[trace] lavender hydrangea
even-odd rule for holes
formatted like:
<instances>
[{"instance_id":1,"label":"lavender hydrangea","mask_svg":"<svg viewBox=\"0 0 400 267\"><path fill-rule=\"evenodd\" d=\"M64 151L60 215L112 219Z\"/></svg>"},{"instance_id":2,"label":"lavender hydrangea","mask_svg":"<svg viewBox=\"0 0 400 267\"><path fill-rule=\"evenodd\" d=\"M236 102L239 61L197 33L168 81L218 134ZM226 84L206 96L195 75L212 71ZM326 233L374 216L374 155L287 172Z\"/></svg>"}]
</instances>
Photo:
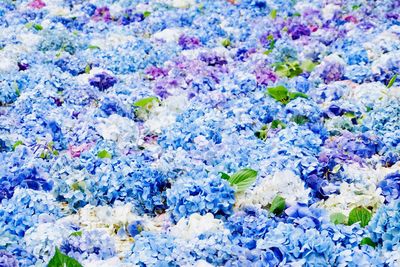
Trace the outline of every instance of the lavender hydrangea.
<instances>
[{"instance_id":1,"label":"lavender hydrangea","mask_svg":"<svg viewBox=\"0 0 400 267\"><path fill-rule=\"evenodd\" d=\"M8 252L6 251L0 250L0 266L9 267L16 267L18 266L18 262L14 256Z\"/></svg>"}]
</instances>

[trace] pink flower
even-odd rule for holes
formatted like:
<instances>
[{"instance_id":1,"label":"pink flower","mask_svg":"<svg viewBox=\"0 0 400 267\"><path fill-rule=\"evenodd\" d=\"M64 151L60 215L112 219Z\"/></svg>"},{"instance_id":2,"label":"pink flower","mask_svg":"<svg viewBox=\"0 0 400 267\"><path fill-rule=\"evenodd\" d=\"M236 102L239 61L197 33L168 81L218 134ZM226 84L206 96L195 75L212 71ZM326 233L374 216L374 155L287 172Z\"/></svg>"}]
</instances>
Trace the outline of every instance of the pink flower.
<instances>
[{"instance_id":1,"label":"pink flower","mask_svg":"<svg viewBox=\"0 0 400 267\"><path fill-rule=\"evenodd\" d=\"M277 78L278 78L276 74L271 70L267 68L260 68L255 71L255 72L257 83L267 85L270 83L272 83L276 82Z\"/></svg>"},{"instance_id":2,"label":"pink flower","mask_svg":"<svg viewBox=\"0 0 400 267\"><path fill-rule=\"evenodd\" d=\"M79 146L75 146L69 145L68 150L67 150L69 155L73 158L78 157L80 157L81 153L89 149L93 144L91 143L87 143Z\"/></svg>"},{"instance_id":3,"label":"pink flower","mask_svg":"<svg viewBox=\"0 0 400 267\"><path fill-rule=\"evenodd\" d=\"M358 21L356 17L352 15L347 15L349 16L345 16L344 18L347 22L351 22L355 24L356 23L358 23Z\"/></svg>"},{"instance_id":4,"label":"pink flower","mask_svg":"<svg viewBox=\"0 0 400 267\"><path fill-rule=\"evenodd\" d=\"M36 9L40 9L46 6L46 4L41 0L33 0L32 2L27 5L30 7Z\"/></svg>"},{"instance_id":5,"label":"pink flower","mask_svg":"<svg viewBox=\"0 0 400 267\"><path fill-rule=\"evenodd\" d=\"M94 15L92 17L93 20L97 22L99 21L110 22L112 18L108 7L104 6L105 7L100 7L96 9Z\"/></svg>"}]
</instances>

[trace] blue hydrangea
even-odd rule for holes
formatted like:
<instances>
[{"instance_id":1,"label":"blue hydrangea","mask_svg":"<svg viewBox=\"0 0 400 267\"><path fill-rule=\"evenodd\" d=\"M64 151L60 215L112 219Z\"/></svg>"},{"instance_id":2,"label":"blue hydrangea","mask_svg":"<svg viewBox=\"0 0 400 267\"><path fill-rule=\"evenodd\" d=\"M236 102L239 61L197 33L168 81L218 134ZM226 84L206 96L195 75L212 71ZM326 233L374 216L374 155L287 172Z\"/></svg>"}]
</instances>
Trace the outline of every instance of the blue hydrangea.
<instances>
[{"instance_id":1,"label":"blue hydrangea","mask_svg":"<svg viewBox=\"0 0 400 267\"><path fill-rule=\"evenodd\" d=\"M400 236L397 234L400 230L400 200L394 200L388 204L381 206L371 220L368 226L369 232L370 230L372 240L380 245L384 251L398 251L400 246Z\"/></svg>"},{"instance_id":2,"label":"blue hydrangea","mask_svg":"<svg viewBox=\"0 0 400 267\"><path fill-rule=\"evenodd\" d=\"M0 81L0 106L7 105L12 103L16 101L19 95L19 93L17 87L13 86L6 81Z\"/></svg>"},{"instance_id":3,"label":"blue hydrangea","mask_svg":"<svg viewBox=\"0 0 400 267\"><path fill-rule=\"evenodd\" d=\"M260 243L260 247L267 248L276 248L280 250L283 258L282 261L287 263L299 261L306 266L321 266L332 265L335 261L335 244L329 237L327 232L320 232L315 229L311 229L305 230L299 227L295 227L293 224L278 223L277 227L268 232L265 236L263 241Z\"/></svg>"},{"instance_id":4,"label":"blue hydrangea","mask_svg":"<svg viewBox=\"0 0 400 267\"><path fill-rule=\"evenodd\" d=\"M178 178L175 183L172 184L171 189L167 190L167 203L171 216L174 221L178 221L179 219L184 218L194 213L199 213L203 215L207 213L211 213L218 217L228 216L233 213L233 205L235 201L234 191L228 182L214 175L210 175L209 177L203 177L203 179L192 179L191 177L183 176Z\"/></svg>"},{"instance_id":5,"label":"blue hydrangea","mask_svg":"<svg viewBox=\"0 0 400 267\"><path fill-rule=\"evenodd\" d=\"M385 197L385 203L389 203L399 198L400 196L400 172L397 171L397 172L389 174L385 176L384 180L383 180L379 182L379 186L382 190L382 195L386 196Z\"/></svg>"},{"instance_id":6,"label":"blue hydrangea","mask_svg":"<svg viewBox=\"0 0 400 267\"><path fill-rule=\"evenodd\" d=\"M62 216L61 208L50 194L39 191L34 191L30 189L21 189L17 188L12 198L2 200L0 207L0 234L2 237L0 248L9 247L14 255L18 258L18 262L21 259L27 260L27 262L35 262L35 258L32 255L28 256L26 251L19 246L23 244L21 240L25 235L26 231L40 222L50 222L54 221Z\"/></svg>"},{"instance_id":7,"label":"blue hydrangea","mask_svg":"<svg viewBox=\"0 0 400 267\"><path fill-rule=\"evenodd\" d=\"M50 191L53 187L53 182L48 177L45 172L47 171L42 161L36 161L31 159L33 153L29 148L23 145L19 145L14 151L0 154L0 158L4 164L4 168L2 172L0 172L0 201L3 199L11 198L14 192L17 187L33 189L34 190L39 190ZM31 166L27 167L28 162Z\"/></svg>"},{"instance_id":8,"label":"blue hydrangea","mask_svg":"<svg viewBox=\"0 0 400 267\"><path fill-rule=\"evenodd\" d=\"M175 238L172 237L166 234L162 234L144 231L140 236L136 236L131 252L126 259L127 262L140 266L158 265L159 266L178 266L174 260L174 256L173 252L176 247Z\"/></svg>"},{"instance_id":9,"label":"blue hydrangea","mask_svg":"<svg viewBox=\"0 0 400 267\"><path fill-rule=\"evenodd\" d=\"M81 261L86 259L99 260L105 260L112 257L116 255L116 250L115 246L114 241L106 232L99 230L94 230L88 231L82 230L82 235L70 235L67 239L63 241L60 247L61 252L81 262Z\"/></svg>"}]
</instances>

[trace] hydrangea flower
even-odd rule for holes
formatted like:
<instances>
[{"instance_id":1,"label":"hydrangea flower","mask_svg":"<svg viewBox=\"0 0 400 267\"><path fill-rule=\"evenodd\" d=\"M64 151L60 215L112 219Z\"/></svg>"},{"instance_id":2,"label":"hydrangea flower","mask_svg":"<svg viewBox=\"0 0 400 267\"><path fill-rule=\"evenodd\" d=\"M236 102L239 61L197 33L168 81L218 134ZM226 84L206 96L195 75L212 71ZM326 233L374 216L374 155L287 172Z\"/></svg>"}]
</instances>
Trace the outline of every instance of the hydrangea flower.
<instances>
[{"instance_id":1,"label":"hydrangea flower","mask_svg":"<svg viewBox=\"0 0 400 267\"><path fill-rule=\"evenodd\" d=\"M372 240L377 243L381 246L383 251L397 251L400 244L400 240L397 234L399 227L398 219L400 215L399 212L400 202L397 200L395 200L386 205L383 205L376 213L373 217L368 226L369 232L370 230Z\"/></svg>"},{"instance_id":2,"label":"hydrangea flower","mask_svg":"<svg viewBox=\"0 0 400 267\"><path fill-rule=\"evenodd\" d=\"M382 193L385 197L385 202L387 202L388 203L397 199L400 197L400 173L398 172L394 172L396 173L389 174L379 183L379 187L382 189Z\"/></svg>"},{"instance_id":3,"label":"hydrangea flower","mask_svg":"<svg viewBox=\"0 0 400 267\"><path fill-rule=\"evenodd\" d=\"M0 250L0 262L1 266L8 267L14 267L18 266L18 263L16 259L13 255L6 251Z\"/></svg>"},{"instance_id":4,"label":"hydrangea flower","mask_svg":"<svg viewBox=\"0 0 400 267\"><path fill-rule=\"evenodd\" d=\"M232 208L235 201L234 190L227 182L213 175L205 179L195 180L190 178L180 177L171 187L171 189L167 190L167 204L173 220L177 221L181 218L186 217L194 213L199 213L203 215L207 213L211 213L218 217L229 216L233 212Z\"/></svg>"},{"instance_id":5,"label":"hydrangea flower","mask_svg":"<svg viewBox=\"0 0 400 267\"><path fill-rule=\"evenodd\" d=\"M80 261L84 259L99 259L104 260L115 256L115 245L110 237L104 232L97 230L88 231L82 231L82 235L78 236L74 235L70 236L61 243L60 250L67 255Z\"/></svg>"}]
</instances>

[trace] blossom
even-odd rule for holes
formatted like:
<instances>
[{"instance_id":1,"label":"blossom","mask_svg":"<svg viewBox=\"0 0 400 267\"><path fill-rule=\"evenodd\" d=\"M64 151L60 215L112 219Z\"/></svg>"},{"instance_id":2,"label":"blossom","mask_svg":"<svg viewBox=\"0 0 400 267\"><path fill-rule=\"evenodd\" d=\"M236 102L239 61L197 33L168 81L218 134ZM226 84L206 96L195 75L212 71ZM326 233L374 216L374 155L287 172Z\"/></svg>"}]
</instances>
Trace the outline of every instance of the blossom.
<instances>
[{"instance_id":1,"label":"blossom","mask_svg":"<svg viewBox=\"0 0 400 267\"><path fill-rule=\"evenodd\" d=\"M397 172L389 174L379 183L379 187L382 189L382 193L385 197L385 202L390 202L399 198L400 196L400 172Z\"/></svg>"},{"instance_id":2,"label":"blossom","mask_svg":"<svg viewBox=\"0 0 400 267\"><path fill-rule=\"evenodd\" d=\"M0 250L0 262L1 266L8 267L14 267L18 266L18 262L17 261L13 255L6 251Z\"/></svg>"},{"instance_id":3,"label":"blossom","mask_svg":"<svg viewBox=\"0 0 400 267\"><path fill-rule=\"evenodd\" d=\"M397 251L400 244L400 240L397 232L400 226L398 220L400 215L399 211L400 203L398 200L395 200L386 205L383 205L376 213L371 220L368 226L369 232L370 230L372 240L382 246L382 250L387 251Z\"/></svg>"},{"instance_id":4,"label":"blossom","mask_svg":"<svg viewBox=\"0 0 400 267\"><path fill-rule=\"evenodd\" d=\"M100 91L104 91L113 86L117 83L117 79L109 74L105 72L101 73L99 73L90 79L90 85L97 87Z\"/></svg>"},{"instance_id":5,"label":"blossom","mask_svg":"<svg viewBox=\"0 0 400 267\"><path fill-rule=\"evenodd\" d=\"M96 229L91 231L82 231L82 235L78 236L74 235L70 236L66 239L64 239L60 247L60 250L71 257L76 259L80 261L87 258L92 259L99 259L104 260L115 256L115 245L110 237L105 233Z\"/></svg>"},{"instance_id":6,"label":"blossom","mask_svg":"<svg viewBox=\"0 0 400 267\"><path fill-rule=\"evenodd\" d=\"M305 185L303 181L291 171L284 171L276 172L273 176L265 177L261 180L260 184L256 185L251 191L249 190L243 195L239 196L237 201L238 205L247 205L249 204L262 206L266 206L271 203L274 198L278 195L284 197L286 202L290 205L299 202L308 202L310 191L310 189L305 187Z\"/></svg>"},{"instance_id":7,"label":"blossom","mask_svg":"<svg viewBox=\"0 0 400 267\"><path fill-rule=\"evenodd\" d=\"M197 213L193 213L195 214L190 215L188 219L183 218L178 221L176 225L170 228L170 234L173 236L190 240L191 239L200 235L204 233L211 232L223 231L224 229L222 222L218 219L214 219L214 216L210 213L205 214L203 216Z\"/></svg>"},{"instance_id":8,"label":"blossom","mask_svg":"<svg viewBox=\"0 0 400 267\"><path fill-rule=\"evenodd\" d=\"M235 200L234 195L234 191L227 182L218 177L212 176L205 179L199 180L195 180L183 177L177 180L167 192L167 204L173 220L177 221L181 218L186 217L194 213L199 213L203 215L207 213L211 213L218 217L221 217L229 215L233 212L232 210Z\"/></svg>"},{"instance_id":9,"label":"blossom","mask_svg":"<svg viewBox=\"0 0 400 267\"><path fill-rule=\"evenodd\" d=\"M384 198L381 194L381 190L371 183L370 184L354 183L350 183L342 182L339 189L340 193L336 195L331 195L327 200L321 200L318 204L318 206L325 208L329 211L330 214L335 213L342 213L347 216L353 208L361 206L366 207L370 207L374 212L384 203Z\"/></svg>"}]
</instances>

